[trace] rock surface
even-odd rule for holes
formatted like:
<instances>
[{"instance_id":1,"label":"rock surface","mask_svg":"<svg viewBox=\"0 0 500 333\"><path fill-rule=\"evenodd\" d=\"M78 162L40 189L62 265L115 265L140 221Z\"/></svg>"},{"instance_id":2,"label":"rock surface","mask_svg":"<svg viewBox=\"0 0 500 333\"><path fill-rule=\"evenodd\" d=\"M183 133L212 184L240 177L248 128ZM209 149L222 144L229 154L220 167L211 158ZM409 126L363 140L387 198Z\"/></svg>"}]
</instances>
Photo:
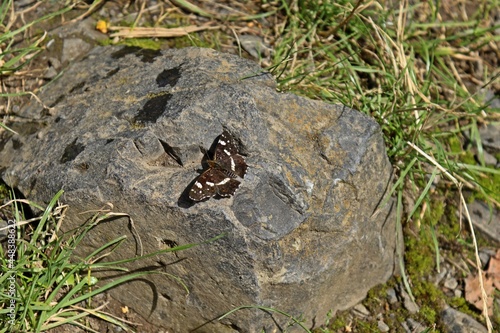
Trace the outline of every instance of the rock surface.
<instances>
[{"instance_id":1,"label":"rock surface","mask_svg":"<svg viewBox=\"0 0 500 333\"><path fill-rule=\"evenodd\" d=\"M458 311L450 307L445 308L441 314L441 318L445 326L447 333L486 333L487 329L474 319L470 316L464 313Z\"/></svg>"},{"instance_id":2,"label":"rock surface","mask_svg":"<svg viewBox=\"0 0 500 333\"><path fill-rule=\"evenodd\" d=\"M471 203L467 205L475 229L480 232L488 238L492 240L498 244L500 243L500 213L494 206L490 209L486 203L476 200Z\"/></svg>"},{"instance_id":3,"label":"rock surface","mask_svg":"<svg viewBox=\"0 0 500 333\"><path fill-rule=\"evenodd\" d=\"M61 188L65 190L62 200L70 206L63 228L67 230L81 224L92 215L79 213L100 208L110 201L116 211L130 214L146 253L177 244L200 242L225 233L220 240L183 251L135 263L130 268L154 267L181 278L190 290L189 294L176 282L162 275L125 285L113 291L113 296L159 325L175 332L186 332L198 328L197 332L256 332L264 328L270 332L286 326L287 318L258 310L242 310L220 321L213 320L235 307L254 304L274 308L306 319L309 326L324 324L328 311L345 309L358 303L370 288L387 280L392 273L396 230L391 203L379 207L390 184L391 166L386 156L380 129L372 119L354 110L276 92L274 79L252 62L208 49L190 48L180 50L154 51L123 47L97 47L79 63L72 65L61 78L49 85L39 96L46 107L35 101L21 110L22 116L34 119L30 126L13 128L21 133L4 142L0 157L3 180L33 201L46 202ZM204 154L224 128L230 131L239 144L239 151L247 157L248 172L239 190L233 198L191 203L186 194L198 174ZM86 254L122 234L129 239L108 260L133 257L139 248L128 220L121 218L98 225L79 251Z\"/></svg>"}]
</instances>

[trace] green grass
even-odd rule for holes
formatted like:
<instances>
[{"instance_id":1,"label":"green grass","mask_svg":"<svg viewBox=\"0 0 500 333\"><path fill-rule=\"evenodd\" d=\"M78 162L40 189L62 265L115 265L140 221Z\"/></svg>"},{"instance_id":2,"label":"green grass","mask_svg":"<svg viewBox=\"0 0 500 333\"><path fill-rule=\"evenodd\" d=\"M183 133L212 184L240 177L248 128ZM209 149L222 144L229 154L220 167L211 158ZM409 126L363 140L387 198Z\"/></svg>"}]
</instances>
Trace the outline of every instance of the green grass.
<instances>
[{"instance_id":1,"label":"green grass","mask_svg":"<svg viewBox=\"0 0 500 333\"><path fill-rule=\"evenodd\" d=\"M0 45L2 45L2 49L0 53L0 76L12 75L26 66L33 57L42 50L41 43L45 40L46 34L43 34L25 46L17 46L18 38L30 28L40 23L52 19L72 9L69 5L60 10L41 17L23 25L14 30L10 31L9 27L13 22L14 18L10 15L13 8L13 0L7 0L0 3L0 26L3 31L0 35ZM5 95L0 95L0 97L5 97Z\"/></svg>"},{"instance_id":2,"label":"green grass","mask_svg":"<svg viewBox=\"0 0 500 333\"><path fill-rule=\"evenodd\" d=\"M495 31L494 12L500 5L499 0L483 0L464 9L461 1L441 2L418 2L413 5L403 2L373 1L263 1L263 11L222 16L187 0L171 1L181 9L151 25L169 27L189 22L188 14L210 18L216 25L229 25L236 30L250 23L259 24L257 18L274 22L270 28L263 25L262 32L272 43L274 50L269 69L277 78L279 89L330 103L341 103L374 117L380 125L389 157L394 167L396 181L391 191L397 199L398 222L405 231L405 242L410 249L400 264L403 284L421 307L428 327L435 323L438 304L433 299L437 292L424 283L416 282L439 269L439 257L453 255L442 250L443 243L459 246L473 258L478 246L467 247L462 244L477 244L474 234L458 233L458 220L450 218L466 200L462 196L462 187L472 192L470 199L484 200L492 207L500 207L500 171L484 164L484 146L479 135L479 128L485 124L500 121L500 110L492 108L484 90L498 91L500 71L495 63L500 37ZM41 35L21 46L13 42L17 36L42 21L55 17L72 8L70 0L64 9L28 23L12 31L8 29L12 0L0 4L0 75L5 78L19 72L40 52L43 39ZM78 286L78 293L90 290L84 272L92 267L69 265L64 256L49 259L34 251L26 241L26 249L31 257L30 262L58 262L51 276L40 277L26 260L22 269L37 278L34 286L45 286L52 282L58 291L73 290L65 284L71 278L79 276L73 287ZM230 45L233 35L227 31L207 31L163 42L175 46L193 45L221 49ZM41 321L59 314L41 307L25 311L27 320L33 328L45 327ZM370 332L372 323L358 321L355 327L360 332ZM0 100L5 100L28 92L2 92ZM156 48L161 42L155 41L126 41L137 45L152 45ZM462 299L448 300L463 310L468 306ZM332 318L336 330L345 321ZM95 1L89 9L90 14L103 1ZM492 319L497 328L500 324L496 311ZM40 292L35 287L30 292L39 298ZM465 242L457 242L457 237L467 238ZM472 152L477 152L477 163Z\"/></svg>"},{"instance_id":3,"label":"green grass","mask_svg":"<svg viewBox=\"0 0 500 333\"><path fill-rule=\"evenodd\" d=\"M170 252L186 250L199 244L190 244L178 246L118 261L102 262L100 260L116 250L127 237L122 236L103 245L83 258L79 258L73 254L83 239L97 224L118 216L127 217L126 214L107 213L97 214L86 224L65 234L60 232L66 207L56 204L63 191L59 191L45 209L31 202L24 200L14 200L7 206L12 208L12 220L18 224L9 229L9 241L6 248L0 248L0 262L1 270L0 283L4 288L0 293L0 304L5 305L0 310L1 317L6 319L11 310L8 305L12 304L16 315L4 321L0 331L41 332L66 324L78 326L89 331L94 332L91 328L82 324L81 319L87 316L93 316L120 327L125 331L133 331L127 324L98 308L91 306L93 297L119 285L152 274L162 274L176 281L189 293L188 289L179 278L167 273L156 271L129 272L125 264ZM121 272L127 273L109 283L99 284L95 273L101 270ZM44 211L40 217L24 224L22 203ZM216 241L220 236L207 241Z\"/></svg>"},{"instance_id":4,"label":"green grass","mask_svg":"<svg viewBox=\"0 0 500 333\"><path fill-rule=\"evenodd\" d=\"M42 49L41 45L45 39L46 33L36 37L33 41L29 41L26 45L19 45L19 40L28 29L35 26L40 23L51 19L68 11L72 8L68 6L60 10L44 16L22 25L16 29L10 30L17 18L13 13L13 8L14 4L13 0L8 0L0 2L0 79L4 79L17 73L25 67ZM6 92L2 89L0 92L0 103L7 101L11 98L31 94L27 91L13 92ZM18 134L2 122L0 122L0 128L7 130L14 134Z\"/></svg>"}]
</instances>

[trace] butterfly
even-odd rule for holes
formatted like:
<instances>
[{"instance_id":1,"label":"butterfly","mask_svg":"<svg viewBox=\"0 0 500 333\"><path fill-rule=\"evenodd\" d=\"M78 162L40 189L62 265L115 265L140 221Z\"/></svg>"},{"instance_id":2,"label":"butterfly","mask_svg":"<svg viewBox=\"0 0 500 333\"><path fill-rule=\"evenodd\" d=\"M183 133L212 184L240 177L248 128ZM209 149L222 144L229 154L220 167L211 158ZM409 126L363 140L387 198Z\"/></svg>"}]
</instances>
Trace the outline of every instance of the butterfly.
<instances>
[{"instance_id":1,"label":"butterfly","mask_svg":"<svg viewBox=\"0 0 500 333\"><path fill-rule=\"evenodd\" d=\"M213 159L207 161L208 167L197 179L189 191L189 198L194 201L200 201L218 195L222 197L228 197L234 194L240 185L240 181L236 178L244 178L247 169L247 165L243 156L239 154L233 138L226 129L220 136L215 147Z\"/></svg>"}]
</instances>

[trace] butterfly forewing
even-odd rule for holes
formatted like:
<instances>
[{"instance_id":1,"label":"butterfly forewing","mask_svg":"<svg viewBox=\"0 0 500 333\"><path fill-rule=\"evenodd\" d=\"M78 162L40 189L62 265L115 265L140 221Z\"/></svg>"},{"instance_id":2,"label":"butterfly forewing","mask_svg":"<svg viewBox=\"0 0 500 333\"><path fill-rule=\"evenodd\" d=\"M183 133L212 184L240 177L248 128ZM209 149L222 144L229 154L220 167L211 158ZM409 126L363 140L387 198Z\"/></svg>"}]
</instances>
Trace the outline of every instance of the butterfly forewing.
<instances>
[{"instance_id":1,"label":"butterfly forewing","mask_svg":"<svg viewBox=\"0 0 500 333\"><path fill-rule=\"evenodd\" d=\"M246 172L247 166L243 157L244 156L239 155L235 142L230 133L224 130L219 139L215 149L214 159L221 168L230 171L243 179Z\"/></svg>"},{"instance_id":2,"label":"butterfly forewing","mask_svg":"<svg viewBox=\"0 0 500 333\"><path fill-rule=\"evenodd\" d=\"M200 175L191 188L189 194L190 199L194 201L200 201L218 194L222 197L228 197L234 194L241 182L234 178L240 177L243 178L246 172L247 166L243 157L238 154L237 148L230 133L225 130L220 136L215 148L213 160L208 161L209 168Z\"/></svg>"}]
</instances>

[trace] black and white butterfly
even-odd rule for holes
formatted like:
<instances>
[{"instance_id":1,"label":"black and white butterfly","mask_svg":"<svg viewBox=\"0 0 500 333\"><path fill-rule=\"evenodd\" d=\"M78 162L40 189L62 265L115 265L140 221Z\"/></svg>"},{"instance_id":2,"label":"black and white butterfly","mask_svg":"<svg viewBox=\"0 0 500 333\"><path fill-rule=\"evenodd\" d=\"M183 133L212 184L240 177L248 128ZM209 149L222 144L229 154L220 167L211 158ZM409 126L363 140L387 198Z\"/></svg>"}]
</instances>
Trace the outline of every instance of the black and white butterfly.
<instances>
[{"instance_id":1,"label":"black and white butterfly","mask_svg":"<svg viewBox=\"0 0 500 333\"><path fill-rule=\"evenodd\" d=\"M240 185L238 178L244 178L247 169L247 165L242 155L239 155L233 137L226 129L220 136L215 146L214 155L212 160L207 160L208 167L197 179L189 191L189 198L194 201L200 201L213 196L218 195L222 197L228 197L234 194L237 189Z\"/></svg>"}]
</instances>

